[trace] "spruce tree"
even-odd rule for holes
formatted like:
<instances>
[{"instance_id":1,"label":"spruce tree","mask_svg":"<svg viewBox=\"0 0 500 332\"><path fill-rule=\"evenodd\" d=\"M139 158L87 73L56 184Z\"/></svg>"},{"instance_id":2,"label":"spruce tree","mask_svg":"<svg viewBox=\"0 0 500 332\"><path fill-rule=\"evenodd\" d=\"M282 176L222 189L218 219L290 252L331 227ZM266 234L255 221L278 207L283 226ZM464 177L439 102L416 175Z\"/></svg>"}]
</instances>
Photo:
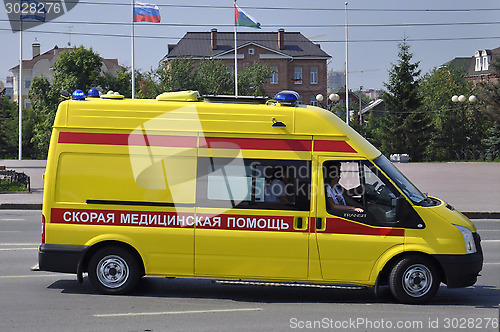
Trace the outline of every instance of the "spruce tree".
<instances>
[{"instance_id":1,"label":"spruce tree","mask_svg":"<svg viewBox=\"0 0 500 332\"><path fill-rule=\"evenodd\" d=\"M430 119L429 115L421 110L422 103L419 93L419 79L420 73L419 66L419 62L412 62L413 54L409 52L410 46L405 40L399 44L398 62L392 65L389 75L389 82L384 84L387 90L382 93L382 99L384 100L386 113L380 122L380 139L382 152L387 155L398 153L405 153L409 154L412 161L419 161L423 159L427 144L429 139Z\"/></svg>"}]
</instances>

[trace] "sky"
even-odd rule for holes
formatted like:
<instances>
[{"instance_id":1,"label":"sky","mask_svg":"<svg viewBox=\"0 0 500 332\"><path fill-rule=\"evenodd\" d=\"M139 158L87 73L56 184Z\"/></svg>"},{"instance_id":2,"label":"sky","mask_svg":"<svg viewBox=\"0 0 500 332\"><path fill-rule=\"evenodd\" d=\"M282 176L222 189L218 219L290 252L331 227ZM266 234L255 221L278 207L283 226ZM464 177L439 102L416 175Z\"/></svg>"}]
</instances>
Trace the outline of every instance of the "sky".
<instances>
[{"instance_id":1,"label":"sky","mask_svg":"<svg viewBox=\"0 0 500 332\"><path fill-rule=\"evenodd\" d=\"M472 57L476 50L500 48L500 2L496 0L423 0L415 1L393 0L350 0L348 4L348 43L349 89L357 90L361 85L365 89L382 89L388 80L388 71L397 60L398 44L406 37L411 46L410 50L414 55L413 61L420 61L420 68L423 74L457 57ZM80 0L77 5L60 17L23 32L23 59L32 59L31 44L36 40L40 43L42 53L57 45L61 47L78 46L90 47L104 58L117 58L121 65L131 66L131 2L114 0ZM299 32L321 46L331 57L327 68L335 70L343 70L345 62L345 1L329 0L273 0L238 0L237 4L261 23L263 32L277 31L281 26L287 31ZM232 0L142 0L142 2L155 3L160 6L161 23L135 23L135 69L146 70L157 67L160 60L167 54L168 44L176 44L187 31L209 31L214 27L221 31L233 31L234 13ZM13 74L8 70L19 63L19 32L12 33L5 7L0 7L0 81ZM253 28L240 27L239 31L256 32Z\"/></svg>"}]
</instances>

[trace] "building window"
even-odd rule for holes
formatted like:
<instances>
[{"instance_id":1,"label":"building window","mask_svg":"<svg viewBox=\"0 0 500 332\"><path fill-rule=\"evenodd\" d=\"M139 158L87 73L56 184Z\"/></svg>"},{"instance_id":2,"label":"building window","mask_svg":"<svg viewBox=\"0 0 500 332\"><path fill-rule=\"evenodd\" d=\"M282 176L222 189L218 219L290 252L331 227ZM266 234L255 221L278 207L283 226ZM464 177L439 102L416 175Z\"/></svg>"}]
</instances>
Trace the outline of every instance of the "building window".
<instances>
[{"instance_id":1,"label":"building window","mask_svg":"<svg viewBox=\"0 0 500 332\"><path fill-rule=\"evenodd\" d=\"M294 80L295 84L302 84L302 67L295 67L294 74Z\"/></svg>"},{"instance_id":2,"label":"building window","mask_svg":"<svg viewBox=\"0 0 500 332\"><path fill-rule=\"evenodd\" d=\"M489 56L483 56L483 60L482 69L484 70L488 70L489 68Z\"/></svg>"},{"instance_id":3,"label":"building window","mask_svg":"<svg viewBox=\"0 0 500 332\"><path fill-rule=\"evenodd\" d=\"M311 68L310 77L310 83L313 84L318 84L318 69L317 67L313 67Z\"/></svg>"},{"instance_id":4,"label":"building window","mask_svg":"<svg viewBox=\"0 0 500 332\"><path fill-rule=\"evenodd\" d=\"M475 71L480 71L482 70L481 59L480 57L476 57Z\"/></svg>"},{"instance_id":5,"label":"building window","mask_svg":"<svg viewBox=\"0 0 500 332\"><path fill-rule=\"evenodd\" d=\"M249 56L250 55L254 55L255 53L255 49L253 48L249 48L248 51Z\"/></svg>"},{"instance_id":6,"label":"building window","mask_svg":"<svg viewBox=\"0 0 500 332\"><path fill-rule=\"evenodd\" d=\"M318 102L315 96L311 96L310 103L310 105L314 106L318 106Z\"/></svg>"},{"instance_id":7,"label":"building window","mask_svg":"<svg viewBox=\"0 0 500 332\"><path fill-rule=\"evenodd\" d=\"M270 83L273 84L278 84L278 67L272 67L271 71L272 70L270 79Z\"/></svg>"},{"instance_id":8,"label":"building window","mask_svg":"<svg viewBox=\"0 0 500 332\"><path fill-rule=\"evenodd\" d=\"M25 79L25 88L28 89L30 88L31 84L32 80L31 82L31 79Z\"/></svg>"}]
</instances>

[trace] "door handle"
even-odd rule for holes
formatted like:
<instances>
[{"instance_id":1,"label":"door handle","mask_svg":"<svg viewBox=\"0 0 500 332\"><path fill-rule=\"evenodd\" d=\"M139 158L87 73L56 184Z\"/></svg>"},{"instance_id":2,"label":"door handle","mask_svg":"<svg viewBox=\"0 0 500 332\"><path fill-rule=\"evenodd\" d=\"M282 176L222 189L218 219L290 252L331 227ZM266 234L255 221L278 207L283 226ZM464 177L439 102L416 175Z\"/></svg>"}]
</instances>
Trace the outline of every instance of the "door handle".
<instances>
[{"instance_id":1,"label":"door handle","mask_svg":"<svg viewBox=\"0 0 500 332\"><path fill-rule=\"evenodd\" d=\"M316 218L316 229L322 229L322 218Z\"/></svg>"},{"instance_id":2,"label":"door handle","mask_svg":"<svg viewBox=\"0 0 500 332\"><path fill-rule=\"evenodd\" d=\"M297 227L298 229L302 229L303 227L303 219L302 217L298 217L297 220Z\"/></svg>"}]
</instances>

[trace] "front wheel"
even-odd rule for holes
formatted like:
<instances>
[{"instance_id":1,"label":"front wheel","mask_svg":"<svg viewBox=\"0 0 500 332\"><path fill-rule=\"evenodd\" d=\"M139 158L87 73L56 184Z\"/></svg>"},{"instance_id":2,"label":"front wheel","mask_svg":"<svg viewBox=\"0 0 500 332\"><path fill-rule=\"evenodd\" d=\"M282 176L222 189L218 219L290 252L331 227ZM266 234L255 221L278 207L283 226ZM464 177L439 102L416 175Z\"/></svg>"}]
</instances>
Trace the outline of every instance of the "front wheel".
<instances>
[{"instance_id":1,"label":"front wheel","mask_svg":"<svg viewBox=\"0 0 500 332\"><path fill-rule=\"evenodd\" d=\"M140 277L139 267L136 258L127 250L123 248L115 246L109 246L100 249L90 258L88 269L88 276L93 287L99 292L103 294L126 294L134 288Z\"/></svg>"},{"instance_id":2,"label":"front wheel","mask_svg":"<svg viewBox=\"0 0 500 332\"><path fill-rule=\"evenodd\" d=\"M433 298L437 291L441 281L438 269L433 261L425 257L416 255L406 257L400 260L393 268L390 273L389 284L393 296L402 303L413 304L418 304L428 302Z\"/></svg>"}]
</instances>

